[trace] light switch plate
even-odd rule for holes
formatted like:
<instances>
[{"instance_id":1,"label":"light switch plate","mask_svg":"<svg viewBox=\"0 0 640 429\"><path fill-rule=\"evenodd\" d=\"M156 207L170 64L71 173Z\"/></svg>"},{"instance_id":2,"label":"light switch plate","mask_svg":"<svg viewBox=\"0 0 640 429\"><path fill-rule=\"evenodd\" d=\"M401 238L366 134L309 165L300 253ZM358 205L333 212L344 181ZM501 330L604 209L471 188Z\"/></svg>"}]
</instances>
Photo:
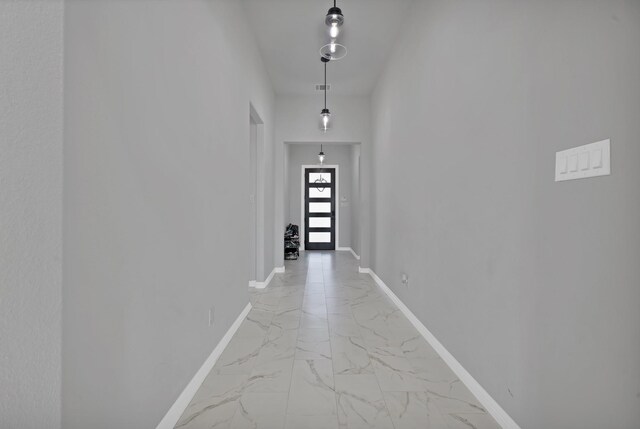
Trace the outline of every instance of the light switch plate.
<instances>
[{"instance_id":1,"label":"light switch plate","mask_svg":"<svg viewBox=\"0 0 640 429\"><path fill-rule=\"evenodd\" d=\"M610 139L605 140L561 151L556 153L555 182L564 181L606 175L610 175Z\"/></svg>"}]
</instances>

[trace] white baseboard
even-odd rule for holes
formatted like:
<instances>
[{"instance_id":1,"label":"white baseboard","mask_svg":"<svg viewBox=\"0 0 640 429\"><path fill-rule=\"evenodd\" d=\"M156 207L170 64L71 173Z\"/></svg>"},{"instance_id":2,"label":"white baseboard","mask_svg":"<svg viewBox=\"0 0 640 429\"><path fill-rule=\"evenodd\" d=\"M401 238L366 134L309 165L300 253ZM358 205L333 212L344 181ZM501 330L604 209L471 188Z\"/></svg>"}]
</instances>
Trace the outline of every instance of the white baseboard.
<instances>
[{"instance_id":1,"label":"white baseboard","mask_svg":"<svg viewBox=\"0 0 640 429\"><path fill-rule=\"evenodd\" d=\"M220 356L241 324L253 306L249 302L216 346L212 352L179 396L175 402L155 429L173 429L180 418Z\"/></svg>"},{"instance_id":2,"label":"white baseboard","mask_svg":"<svg viewBox=\"0 0 640 429\"><path fill-rule=\"evenodd\" d=\"M352 248L350 247L337 247L336 250L339 251L347 251L351 252L354 257L358 260L360 260L360 256L356 254Z\"/></svg>"},{"instance_id":3,"label":"white baseboard","mask_svg":"<svg viewBox=\"0 0 640 429\"><path fill-rule=\"evenodd\" d=\"M356 260L360 260L360 256L356 254L354 250L351 248L349 248L349 249L352 254L356 259Z\"/></svg>"},{"instance_id":4,"label":"white baseboard","mask_svg":"<svg viewBox=\"0 0 640 429\"><path fill-rule=\"evenodd\" d=\"M372 274L371 270L368 268L364 268L360 267L358 268L359 272L359 273L366 274ZM375 281L375 278L374 279Z\"/></svg>"},{"instance_id":5,"label":"white baseboard","mask_svg":"<svg viewBox=\"0 0 640 429\"><path fill-rule=\"evenodd\" d=\"M437 339L425 326L391 290L376 274L374 271L368 268L359 268L359 273L369 273L374 280L380 287L398 307L420 333L458 377L503 429L521 429L518 425L506 412L454 357Z\"/></svg>"},{"instance_id":6,"label":"white baseboard","mask_svg":"<svg viewBox=\"0 0 640 429\"><path fill-rule=\"evenodd\" d=\"M260 282L253 280L249 281L249 287L260 289L262 289L266 288L273 278L276 273L284 273L285 271L285 267L283 266L281 267L274 267L274 268L265 281L261 282Z\"/></svg>"}]
</instances>

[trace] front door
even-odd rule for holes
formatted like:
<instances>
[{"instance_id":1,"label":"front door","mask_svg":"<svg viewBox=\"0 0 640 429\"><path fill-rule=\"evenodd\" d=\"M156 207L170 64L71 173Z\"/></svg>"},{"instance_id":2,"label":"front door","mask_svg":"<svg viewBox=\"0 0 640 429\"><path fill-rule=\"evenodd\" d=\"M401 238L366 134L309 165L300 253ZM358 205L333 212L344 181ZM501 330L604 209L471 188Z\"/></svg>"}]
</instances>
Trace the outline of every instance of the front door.
<instances>
[{"instance_id":1,"label":"front door","mask_svg":"<svg viewBox=\"0 0 640 429\"><path fill-rule=\"evenodd\" d=\"M305 168L305 250L335 250L335 168Z\"/></svg>"}]
</instances>

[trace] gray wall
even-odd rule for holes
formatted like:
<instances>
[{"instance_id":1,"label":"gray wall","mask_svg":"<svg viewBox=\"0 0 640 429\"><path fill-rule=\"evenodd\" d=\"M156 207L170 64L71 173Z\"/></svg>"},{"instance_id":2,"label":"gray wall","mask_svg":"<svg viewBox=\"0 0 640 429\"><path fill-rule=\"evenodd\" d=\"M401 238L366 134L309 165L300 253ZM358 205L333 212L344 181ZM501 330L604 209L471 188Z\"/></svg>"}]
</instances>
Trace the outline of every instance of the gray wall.
<instances>
[{"instance_id":1,"label":"gray wall","mask_svg":"<svg viewBox=\"0 0 640 429\"><path fill-rule=\"evenodd\" d=\"M417 2L373 97L374 148L373 173L372 267L459 361L523 428L638 428L640 418L640 120L640 1L447 1ZM612 140L612 176L558 183L554 182L554 152L607 138ZM409 273L409 289L400 286L401 272Z\"/></svg>"},{"instance_id":2,"label":"gray wall","mask_svg":"<svg viewBox=\"0 0 640 429\"><path fill-rule=\"evenodd\" d=\"M284 166L283 183L283 211L285 219L284 220L285 226L291 222L289 218L290 205L291 201L290 194L290 169L291 147L290 143L283 145L283 161Z\"/></svg>"},{"instance_id":3,"label":"gray wall","mask_svg":"<svg viewBox=\"0 0 640 429\"><path fill-rule=\"evenodd\" d=\"M0 2L0 427L5 429L60 428L62 249L62 167L63 33L63 1Z\"/></svg>"},{"instance_id":4,"label":"gray wall","mask_svg":"<svg viewBox=\"0 0 640 429\"><path fill-rule=\"evenodd\" d=\"M361 149L360 145L352 145L351 148L351 205L351 239L350 248L358 255L360 255L361 246L360 241L361 234L360 227L360 218L361 212L360 203L360 157Z\"/></svg>"},{"instance_id":5,"label":"gray wall","mask_svg":"<svg viewBox=\"0 0 640 429\"><path fill-rule=\"evenodd\" d=\"M266 153L272 153L273 93L239 2L191 0L116 2L79 0L66 2L65 25L65 97L64 248L63 427L68 428L151 428L158 423L248 302L249 182L249 105L251 101L265 123ZM215 306L215 325L208 327L209 309ZM265 171L272 171L271 160L266 159Z\"/></svg>"},{"instance_id":6,"label":"gray wall","mask_svg":"<svg viewBox=\"0 0 640 429\"><path fill-rule=\"evenodd\" d=\"M325 165L339 165L339 194L336 194L336 206L338 209L339 243L336 243L336 247L351 247L352 225L352 172L351 147L347 145L324 145L324 151L326 155ZM293 223L302 228L301 209L301 194L302 190L301 183L302 165L313 165L318 163L317 155L320 149L320 144L290 144L289 148L288 171L289 175L288 182L288 191L289 209L287 213L287 223ZM339 200L343 197L347 197L347 201L343 203ZM301 238L304 233L301 228Z\"/></svg>"}]
</instances>

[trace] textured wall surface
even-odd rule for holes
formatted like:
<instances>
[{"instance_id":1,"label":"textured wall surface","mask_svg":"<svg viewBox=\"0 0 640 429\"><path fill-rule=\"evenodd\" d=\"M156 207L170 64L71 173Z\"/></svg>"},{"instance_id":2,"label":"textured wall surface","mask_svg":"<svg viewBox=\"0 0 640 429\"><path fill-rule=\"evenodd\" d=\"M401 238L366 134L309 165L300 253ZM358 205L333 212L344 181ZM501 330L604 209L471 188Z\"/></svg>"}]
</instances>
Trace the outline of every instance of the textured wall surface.
<instances>
[{"instance_id":1,"label":"textured wall surface","mask_svg":"<svg viewBox=\"0 0 640 429\"><path fill-rule=\"evenodd\" d=\"M0 1L0 427L8 429L60 428L60 413L62 245L62 159L63 1L48 0L44 1Z\"/></svg>"},{"instance_id":2,"label":"textured wall surface","mask_svg":"<svg viewBox=\"0 0 640 429\"><path fill-rule=\"evenodd\" d=\"M640 1L416 1L410 19L374 95L374 183L372 267L442 343L523 428L638 429L640 422L640 37ZM560 183L554 183L555 152L611 137L612 175ZM401 286L401 273L409 273L409 288Z\"/></svg>"},{"instance_id":3,"label":"textured wall surface","mask_svg":"<svg viewBox=\"0 0 640 429\"><path fill-rule=\"evenodd\" d=\"M65 6L65 93L64 212L63 427L68 428L152 428L159 422L248 302L249 258L249 107L252 102L265 124L265 138L268 149L273 135L273 92L239 2L231 0L113 1L69 0ZM215 307L215 326L208 326L209 309Z\"/></svg>"}]
</instances>

